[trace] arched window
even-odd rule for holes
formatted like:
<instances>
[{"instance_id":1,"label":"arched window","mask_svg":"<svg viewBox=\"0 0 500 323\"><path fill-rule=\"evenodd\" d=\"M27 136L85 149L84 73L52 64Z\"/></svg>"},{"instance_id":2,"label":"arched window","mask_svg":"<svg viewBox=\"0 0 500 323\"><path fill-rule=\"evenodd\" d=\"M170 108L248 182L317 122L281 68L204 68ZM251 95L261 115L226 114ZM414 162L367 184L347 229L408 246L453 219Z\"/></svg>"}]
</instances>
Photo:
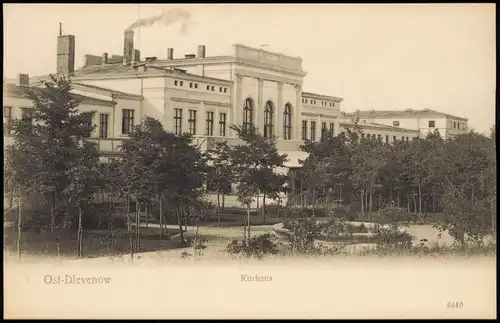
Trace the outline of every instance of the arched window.
<instances>
[{"instance_id":1,"label":"arched window","mask_svg":"<svg viewBox=\"0 0 500 323\"><path fill-rule=\"evenodd\" d=\"M285 105L284 116L283 128L284 132L284 138L285 140L289 140L291 139L292 121L291 116L292 118L292 106L288 103Z\"/></svg>"},{"instance_id":2,"label":"arched window","mask_svg":"<svg viewBox=\"0 0 500 323\"><path fill-rule=\"evenodd\" d=\"M271 138L273 135L273 119L274 109L273 105L271 101L267 101L266 103L265 110L265 114L264 133L264 137L267 138Z\"/></svg>"},{"instance_id":3,"label":"arched window","mask_svg":"<svg viewBox=\"0 0 500 323\"><path fill-rule=\"evenodd\" d=\"M250 128L253 123L253 110L254 106L253 101L250 97L245 100L244 109L243 129L245 131L246 131Z\"/></svg>"}]
</instances>

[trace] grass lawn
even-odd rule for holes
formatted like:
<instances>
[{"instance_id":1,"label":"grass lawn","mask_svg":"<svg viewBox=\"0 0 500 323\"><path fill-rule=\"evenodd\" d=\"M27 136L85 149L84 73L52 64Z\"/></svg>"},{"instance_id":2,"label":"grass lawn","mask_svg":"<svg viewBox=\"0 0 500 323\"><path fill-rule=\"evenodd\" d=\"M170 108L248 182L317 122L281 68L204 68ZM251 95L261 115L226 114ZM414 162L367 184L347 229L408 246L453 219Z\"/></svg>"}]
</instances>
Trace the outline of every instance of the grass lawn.
<instances>
[{"instance_id":1,"label":"grass lawn","mask_svg":"<svg viewBox=\"0 0 500 323\"><path fill-rule=\"evenodd\" d=\"M59 255L70 258L77 257L77 248L76 231L61 230L54 235L49 234L43 235L39 233L30 231L23 232L21 238L21 247L22 253L33 255L37 255L58 256L57 236L59 236ZM101 230L83 231L83 251L84 257L88 258L126 254L130 252L130 248L129 237L126 229L109 231ZM166 234L164 233L161 240L159 236L159 228L146 228L142 227L141 232L140 251L142 252L173 249L181 247L177 242L169 240L171 236L179 232L177 229L168 229ZM10 251L17 251L17 232L9 230L9 232L4 232L4 248Z\"/></svg>"}]
</instances>

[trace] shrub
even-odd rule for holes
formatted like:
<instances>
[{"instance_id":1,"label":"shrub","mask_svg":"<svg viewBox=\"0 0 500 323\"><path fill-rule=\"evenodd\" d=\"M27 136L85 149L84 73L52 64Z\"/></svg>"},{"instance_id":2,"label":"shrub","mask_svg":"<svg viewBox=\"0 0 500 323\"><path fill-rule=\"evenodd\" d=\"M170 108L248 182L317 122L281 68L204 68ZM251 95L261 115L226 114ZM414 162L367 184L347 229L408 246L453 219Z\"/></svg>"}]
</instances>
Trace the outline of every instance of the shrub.
<instances>
[{"instance_id":1,"label":"shrub","mask_svg":"<svg viewBox=\"0 0 500 323\"><path fill-rule=\"evenodd\" d=\"M321 236L321 232L322 228L317 224L315 219L309 218L304 219L294 220L288 221L286 228L290 230L290 235L286 236L292 250L301 253L310 253L315 249L314 245L314 241Z\"/></svg>"},{"instance_id":2,"label":"shrub","mask_svg":"<svg viewBox=\"0 0 500 323\"><path fill-rule=\"evenodd\" d=\"M353 226L345 221L337 219L333 219L323 223L319 224L321 231L321 236L328 238L340 236L352 236L353 230Z\"/></svg>"},{"instance_id":3,"label":"shrub","mask_svg":"<svg viewBox=\"0 0 500 323\"><path fill-rule=\"evenodd\" d=\"M398 227L394 225L387 227L380 227L378 224L373 231L375 240L377 244L377 247L382 248L411 248L411 237L407 232L401 233Z\"/></svg>"},{"instance_id":4,"label":"shrub","mask_svg":"<svg viewBox=\"0 0 500 323\"><path fill-rule=\"evenodd\" d=\"M391 205L380 209L379 223L383 224L387 224L399 226L408 226L409 214L405 208L395 206Z\"/></svg>"},{"instance_id":5,"label":"shrub","mask_svg":"<svg viewBox=\"0 0 500 323\"><path fill-rule=\"evenodd\" d=\"M266 255L278 253L278 247L274 240L274 238L271 234L267 233L267 234L251 237L248 241L244 241L234 240L227 246L227 252L233 255L242 255L248 257L255 257L260 259Z\"/></svg>"}]
</instances>

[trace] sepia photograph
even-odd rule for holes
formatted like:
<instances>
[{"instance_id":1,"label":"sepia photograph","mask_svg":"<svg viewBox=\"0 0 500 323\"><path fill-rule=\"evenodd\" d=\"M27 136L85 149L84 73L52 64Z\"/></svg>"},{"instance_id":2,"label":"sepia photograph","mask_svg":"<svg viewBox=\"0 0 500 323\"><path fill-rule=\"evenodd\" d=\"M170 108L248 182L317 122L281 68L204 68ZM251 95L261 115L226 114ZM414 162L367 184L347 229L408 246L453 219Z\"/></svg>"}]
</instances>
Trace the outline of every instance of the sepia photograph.
<instances>
[{"instance_id":1,"label":"sepia photograph","mask_svg":"<svg viewBox=\"0 0 500 323\"><path fill-rule=\"evenodd\" d=\"M496 4L13 4L3 4L4 319L496 319L496 236L497 232L496 165Z\"/></svg>"}]
</instances>

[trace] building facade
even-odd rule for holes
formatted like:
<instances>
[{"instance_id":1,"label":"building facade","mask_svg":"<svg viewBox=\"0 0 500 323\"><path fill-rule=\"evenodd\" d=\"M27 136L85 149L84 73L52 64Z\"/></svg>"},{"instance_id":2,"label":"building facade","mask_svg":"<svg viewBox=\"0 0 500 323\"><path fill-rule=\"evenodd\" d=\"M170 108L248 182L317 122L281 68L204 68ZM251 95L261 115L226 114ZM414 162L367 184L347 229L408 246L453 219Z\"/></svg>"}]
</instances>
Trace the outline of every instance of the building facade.
<instances>
[{"instance_id":1,"label":"building facade","mask_svg":"<svg viewBox=\"0 0 500 323\"><path fill-rule=\"evenodd\" d=\"M233 54L228 56L206 56L207 50L204 45L197 46L196 54L187 54L174 58L174 48L168 48L166 58L149 57L141 58L141 53L134 49L134 31L127 31L124 36L124 55L85 55L85 66L75 70L75 53L76 41L74 35L59 35L57 45L57 74L69 76L73 84L72 93L82 100L80 106L81 111L95 111L95 130L90 139L97 141L104 157L119 154L118 145L130 135L134 125L139 124L144 117L149 116L160 120L167 130L177 133L189 132L194 136L196 144L204 150L212 148L217 142L226 141L230 144L239 142L230 125L246 126L253 123L264 136L278 136L277 146L280 153L286 153L289 158L287 168L300 167L299 160L308 156L298 148L306 140L317 140L326 135L336 135L353 126L353 117L359 117L357 128L363 132L362 136L371 136L390 143L399 140L411 140L433 129L445 129L444 134L456 134L467 127L466 119L444 115L434 111L418 112L359 112L353 115L341 112L342 98L303 91L304 79L307 74L303 69L301 58L275 53L238 44L233 45ZM29 99L22 95L21 87L43 87L41 82L49 76L31 77L21 73L15 83L4 85L4 144L9 144L8 120L29 115L26 108L32 105Z\"/></svg>"},{"instance_id":2,"label":"building facade","mask_svg":"<svg viewBox=\"0 0 500 323\"><path fill-rule=\"evenodd\" d=\"M359 118L360 124L368 124L373 123L405 129L418 130L420 138L425 138L428 133L438 130L441 135L444 139L450 138L468 131L468 119L455 116L428 109L418 110L407 109L402 111L357 111L353 113L346 114L346 117L355 118Z\"/></svg>"}]
</instances>

